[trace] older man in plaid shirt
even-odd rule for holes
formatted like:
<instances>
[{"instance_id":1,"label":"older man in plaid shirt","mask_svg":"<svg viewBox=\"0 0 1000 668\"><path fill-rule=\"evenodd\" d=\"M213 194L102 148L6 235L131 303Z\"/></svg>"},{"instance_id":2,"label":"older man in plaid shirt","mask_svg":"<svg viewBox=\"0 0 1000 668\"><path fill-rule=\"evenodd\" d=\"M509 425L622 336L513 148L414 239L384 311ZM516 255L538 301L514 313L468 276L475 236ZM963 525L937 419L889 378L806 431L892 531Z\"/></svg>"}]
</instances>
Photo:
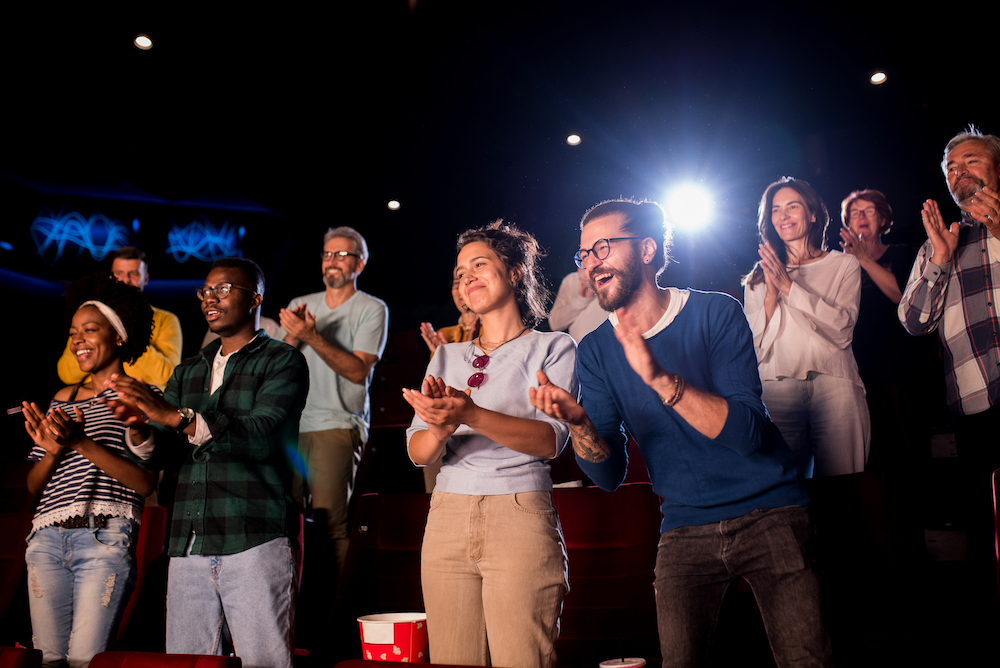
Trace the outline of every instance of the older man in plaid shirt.
<instances>
[{"instance_id":1,"label":"older man in plaid shirt","mask_svg":"<svg viewBox=\"0 0 1000 668\"><path fill-rule=\"evenodd\" d=\"M1000 294L1000 137L982 134L972 126L946 144L942 166L951 195L962 211L962 221L946 224L936 201L925 201L921 217L929 238L919 252L898 310L899 319L910 334L921 335L937 331L943 344L948 403L955 419L956 442L968 496L967 501L969 560L994 575L992 549L991 472L1000 467ZM984 586L988 600L996 603L996 588Z\"/></svg>"},{"instance_id":2,"label":"older man in plaid shirt","mask_svg":"<svg viewBox=\"0 0 1000 668\"><path fill-rule=\"evenodd\" d=\"M125 421L142 419L142 412L161 428L154 431L156 443L136 446L152 462L173 457L182 458L170 534L166 648L169 653L218 654L225 652L224 629L229 628L234 651L247 667L291 667L294 644L294 616L297 586L296 560L298 513L290 492L292 473L285 451L296 443L300 415L308 392L308 367L302 354L290 345L272 340L259 327L259 308L264 295L263 274L255 263L238 257L216 261L198 294L209 328L221 338L177 367L161 400L134 379L120 378L113 383L120 396L116 410Z\"/></svg>"}]
</instances>

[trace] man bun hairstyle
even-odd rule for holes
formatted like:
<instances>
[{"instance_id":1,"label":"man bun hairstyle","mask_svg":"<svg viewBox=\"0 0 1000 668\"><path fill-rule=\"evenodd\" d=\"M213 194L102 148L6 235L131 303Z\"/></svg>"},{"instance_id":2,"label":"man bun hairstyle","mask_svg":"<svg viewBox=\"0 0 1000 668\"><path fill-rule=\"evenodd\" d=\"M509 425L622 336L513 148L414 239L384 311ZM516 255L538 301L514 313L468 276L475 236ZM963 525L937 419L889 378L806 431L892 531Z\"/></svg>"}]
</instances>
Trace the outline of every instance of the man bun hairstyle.
<instances>
[{"instance_id":1,"label":"man bun hairstyle","mask_svg":"<svg viewBox=\"0 0 1000 668\"><path fill-rule=\"evenodd\" d=\"M623 217L626 235L642 238L651 238L657 245L658 249L656 255L662 255L662 261L656 272L657 280L665 270L671 258L670 253L672 245L673 228L660 205L653 201L642 199L621 198L602 202L588 209L581 220L580 227L581 231L589 223L596 219L610 215L619 214Z\"/></svg>"}]
</instances>

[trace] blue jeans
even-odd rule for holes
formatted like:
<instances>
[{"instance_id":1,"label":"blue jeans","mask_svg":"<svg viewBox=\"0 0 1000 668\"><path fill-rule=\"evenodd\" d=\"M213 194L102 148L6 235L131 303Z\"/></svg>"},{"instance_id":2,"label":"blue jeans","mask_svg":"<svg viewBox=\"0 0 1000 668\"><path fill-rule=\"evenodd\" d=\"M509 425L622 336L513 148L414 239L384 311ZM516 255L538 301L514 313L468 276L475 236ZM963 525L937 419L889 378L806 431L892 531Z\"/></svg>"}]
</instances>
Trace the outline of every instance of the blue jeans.
<instances>
[{"instance_id":1,"label":"blue jeans","mask_svg":"<svg viewBox=\"0 0 1000 668\"><path fill-rule=\"evenodd\" d=\"M218 655L222 653L223 626L228 624L235 652L242 660L244 668L291 668L294 648L295 609L297 586L296 561L288 538L279 538L232 555L193 555L170 558L167 595L166 653Z\"/></svg>"},{"instance_id":2,"label":"blue jeans","mask_svg":"<svg viewBox=\"0 0 1000 668\"><path fill-rule=\"evenodd\" d=\"M750 584L758 604L777 668L832 665L830 644L822 619L819 584L808 548L811 529L807 508L795 507L755 510L740 517L708 525L679 527L661 535L655 570L655 586L658 626L664 667L710 666L711 643L723 598L728 588L741 576Z\"/></svg>"},{"instance_id":3,"label":"blue jeans","mask_svg":"<svg viewBox=\"0 0 1000 668\"><path fill-rule=\"evenodd\" d=\"M122 613L134 587L135 575L134 551L138 525L129 519L109 518L104 529L85 528L67 529L48 527L40 529L29 536L25 557L28 573L28 593L34 648L42 650L44 666L69 666L74 668L87 666L94 655L107 649L115 637Z\"/></svg>"}]
</instances>

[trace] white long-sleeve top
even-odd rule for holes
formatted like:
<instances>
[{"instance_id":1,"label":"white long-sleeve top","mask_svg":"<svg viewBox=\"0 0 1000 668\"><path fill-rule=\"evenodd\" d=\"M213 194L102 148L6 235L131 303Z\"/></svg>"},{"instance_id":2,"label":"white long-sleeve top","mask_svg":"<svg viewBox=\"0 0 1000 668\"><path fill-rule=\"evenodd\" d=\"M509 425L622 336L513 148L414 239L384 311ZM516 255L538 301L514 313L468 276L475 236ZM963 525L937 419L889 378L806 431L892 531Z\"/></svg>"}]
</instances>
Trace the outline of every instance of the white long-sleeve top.
<instances>
[{"instance_id":1,"label":"white long-sleeve top","mask_svg":"<svg viewBox=\"0 0 1000 668\"><path fill-rule=\"evenodd\" d=\"M863 388L852 349L853 333L859 311L861 278L860 264L855 257L839 252L830 252L822 259L803 265L790 265L786 268L792 283L788 296L779 293L775 312L767 323L764 306L766 283L762 282L751 288L748 284L745 289L745 313L753 334L761 381L785 378L806 379L810 371L848 379Z\"/></svg>"}]
</instances>

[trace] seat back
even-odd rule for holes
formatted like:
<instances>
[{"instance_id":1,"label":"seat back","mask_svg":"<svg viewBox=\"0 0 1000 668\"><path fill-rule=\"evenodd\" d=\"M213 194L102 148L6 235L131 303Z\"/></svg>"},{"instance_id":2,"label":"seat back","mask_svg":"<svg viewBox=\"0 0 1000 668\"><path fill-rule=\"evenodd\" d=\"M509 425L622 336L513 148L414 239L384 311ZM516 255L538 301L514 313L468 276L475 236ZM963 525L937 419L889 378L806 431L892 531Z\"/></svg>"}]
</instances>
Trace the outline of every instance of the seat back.
<instances>
[{"instance_id":1,"label":"seat back","mask_svg":"<svg viewBox=\"0 0 1000 668\"><path fill-rule=\"evenodd\" d=\"M151 565L164 553L166 533L167 511L165 507L156 505L146 505L143 511L142 519L137 536L136 553L137 570L135 587L127 604L120 623L117 639L121 640L129 626L144 592L151 573ZM156 588L157 592L162 588Z\"/></svg>"},{"instance_id":2,"label":"seat back","mask_svg":"<svg viewBox=\"0 0 1000 668\"><path fill-rule=\"evenodd\" d=\"M656 622L655 597L653 587L655 560L660 534L660 501L649 483L629 483L610 493L595 487L558 489L554 491L554 500L561 522L569 558L570 590L564 601L560 635L556 643L559 666L592 666L601 660L624 656L658 657L660 653Z\"/></svg>"},{"instance_id":3,"label":"seat back","mask_svg":"<svg viewBox=\"0 0 1000 668\"><path fill-rule=\"evenodd\" d=\"M40 668L42 661L42 654L41 650L18 647L0 647L0 668Z\"/></svg>"},{"instance_id":4,"label":"seat back","mask_svg":"<svg viewBox=\"0 0 1000 668\"><path fill-rule=\"evenodd\" d=\"M330 642L339 649L335 659L347 659L361 656L357 616L378 613L424 611L420 582L420 549L431 495L420 493L403 494L365 494L358 499L343 573L334 604L335 636Z\"/></svg>"},{"instance_id":5,"label":"seat back","mask_svg":"<svg viewBox=\"0 0 1000 668\"><path fill-rule=\"evenodd\" d=\"M179 654L164 654L148 652L126 651L107 651L97 655L90 661L90 668L242 668L242 662L239 657Z\"/></svg>"}]
</instances>

